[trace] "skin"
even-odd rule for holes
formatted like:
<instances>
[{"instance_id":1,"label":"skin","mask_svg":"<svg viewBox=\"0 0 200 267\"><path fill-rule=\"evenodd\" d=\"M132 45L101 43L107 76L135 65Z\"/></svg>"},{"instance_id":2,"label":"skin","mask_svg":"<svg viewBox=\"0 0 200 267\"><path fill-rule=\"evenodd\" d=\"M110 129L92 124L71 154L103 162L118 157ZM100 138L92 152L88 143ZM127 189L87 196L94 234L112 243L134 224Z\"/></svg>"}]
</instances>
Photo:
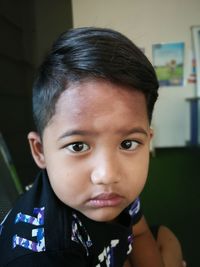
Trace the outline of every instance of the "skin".
<instances>
[{"instance_id":1,"label":"skin","mask_svg":"<svg viewBox=\"0 0 200 267\"><path fill-rule=\"evenodd\" d=\"M89 218L96 221L112 221L120 214L122 210L135 200L142 190L146 181L149 161L149 146L152 135L148 120L145 97L142 92L137 91L132 88L116 85L109 82L95 80L97 81L89 81L73 85L68 88L62 93L57 102L55 113L44 130L42 140L37 133L31 132L28 136L33 156L37 164L41 169L46 167L51 185L55 193L61 201L82 213Z\"/></svg>"},{"instance_id":2,"label":"skin","mask_svg":"<svg viewBox=\"0 0 200 267\"><path fill-rule=\"evenodd\" d=\"M186 267L186 262L184 261L183 260L182 250L180 242L171 230L165 226L163 226L161 225L158 232L157 244L162 255L165 266L176 267Z\"/></svg>"}]
</instances>

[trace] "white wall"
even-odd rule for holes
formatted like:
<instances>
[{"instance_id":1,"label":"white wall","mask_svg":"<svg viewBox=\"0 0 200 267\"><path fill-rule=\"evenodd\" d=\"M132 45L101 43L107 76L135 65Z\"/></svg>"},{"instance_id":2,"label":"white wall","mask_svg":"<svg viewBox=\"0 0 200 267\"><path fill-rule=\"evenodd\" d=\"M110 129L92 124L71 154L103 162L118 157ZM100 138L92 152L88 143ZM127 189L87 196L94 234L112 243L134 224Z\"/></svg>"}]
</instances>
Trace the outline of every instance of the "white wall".
<instances>
[{"instance_id":1,"label":"white wall","mask_svg":"<svg viewBox=\"0 0 200 267\"><path fill-rule=\"evenodd\" d=\"M72 0L73 17L74 27L85 26L92 26L109 27L120 31L126 35L140 47L144 47L146 56L152 61L152 44L167 42L177 42L181 41L185 43L185 70L184 74L185 82L183 87L166 87L160 88L160 96L156 105L153 122L153 126L155 129L155 134L154 143L156 147L180 146L184 146L189 138L190 129L189 110L189 105L185 98L194 96L195 87L187 83L187 79L191 71L191 36L190 27L193 25L200 25L200 0L107 0Z\"/></svg>"}]
</instances>

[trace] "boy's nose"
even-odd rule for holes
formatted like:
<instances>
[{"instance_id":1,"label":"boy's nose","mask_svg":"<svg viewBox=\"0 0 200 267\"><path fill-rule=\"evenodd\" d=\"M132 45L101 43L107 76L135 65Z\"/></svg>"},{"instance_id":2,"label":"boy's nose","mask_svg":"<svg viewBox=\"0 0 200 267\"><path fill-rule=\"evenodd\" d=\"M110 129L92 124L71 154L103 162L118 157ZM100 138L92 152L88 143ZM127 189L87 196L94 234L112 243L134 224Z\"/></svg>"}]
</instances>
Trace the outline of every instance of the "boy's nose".
<instances>
[{"instance_id":1,"label":"boy's nose","mask_svg":"<svg viewBox=\"0 0 200 267\"><path fill-rule=\"evenodd\" d=\"M120 175L119 168L119 164L115 161L117 160L105 158L98 161L96 163L91 174L91 180L93 184L110 184L119 182L121 178Z\"/></svg>"}]
</instances>

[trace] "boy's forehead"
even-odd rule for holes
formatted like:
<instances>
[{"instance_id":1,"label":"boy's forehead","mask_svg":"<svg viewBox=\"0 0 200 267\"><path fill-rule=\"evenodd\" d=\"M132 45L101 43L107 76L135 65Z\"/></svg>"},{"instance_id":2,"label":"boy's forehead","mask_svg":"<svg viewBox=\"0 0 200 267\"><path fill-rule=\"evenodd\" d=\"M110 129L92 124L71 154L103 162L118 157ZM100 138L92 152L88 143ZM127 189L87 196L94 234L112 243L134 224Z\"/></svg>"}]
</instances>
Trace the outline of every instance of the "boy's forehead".
<instances>
[{"instance_id":1,"label":"boy's forehead","mask_svg":"<svg viewBox=\"0 0 200 267\"><path fill-rule=\"evenodd\" d=\"M77 109L82 105L87 104L89 101L91 105L97 100L101 102L109 100L112 105L113 99L116 101L125 102L129 102L130 98L134 99L135 98L144 98L144 94L138 90L135 89L129 86L122 85L118 85L105 80L97 80L91 80L72 84L62 92L56 104L57 111L59 107L65 104L69 105L72 103L77 102Z\"/></svg>"},{"instance_id":2,"label":"boy's forehead","mask_svg":"<svg viewBox=\"0 0 200 267\"><path fill-rule=\"evenodd\" d=\"M142 113L146 113L146 102L145 97L143 93L132 88L125 86L118 85L105 81L92 81L80 83L71 86L66 89L60 96L56 104L56 109L54 115L68 116L76 118L80 117L81 118L88 116L93 117L103 116L108 115L112 113L116 110L121 114L130 111L139 115L145 115Z\"/></svg>"}]
</instances>

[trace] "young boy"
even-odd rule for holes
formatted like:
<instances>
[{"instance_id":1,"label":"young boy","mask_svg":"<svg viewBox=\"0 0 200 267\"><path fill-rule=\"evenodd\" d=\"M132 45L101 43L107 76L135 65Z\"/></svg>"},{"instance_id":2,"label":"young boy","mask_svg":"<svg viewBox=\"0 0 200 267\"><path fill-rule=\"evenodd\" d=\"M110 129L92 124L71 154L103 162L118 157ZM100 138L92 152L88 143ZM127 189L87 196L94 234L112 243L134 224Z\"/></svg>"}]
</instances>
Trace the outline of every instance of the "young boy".
<instances>
[{"instance_id":1,"label":"young boy","mask_svg":"<svg viewBox=\"0 0 200 267\"><path fill-rule=\"evenodd\" d=\"M101 267L105 266L116 267L122 266L157 267L164 266L160 254L140 208L139 196L146 182L149 160L149 145L153 134L150 125L154 104L157 98L158 83L153 67L144 55L131 41L121 34L112 30L96 28L80 28L63 33L54 44L49 54L41 66L33 88L33 111L37 132L30 132L28 137L33 157L37 165L42 169L30 190L21 197L2 223L0 231L0 265L9 267L16 266L66 266L71 267L92 266Z\"/></svg>"}]
</instances>

